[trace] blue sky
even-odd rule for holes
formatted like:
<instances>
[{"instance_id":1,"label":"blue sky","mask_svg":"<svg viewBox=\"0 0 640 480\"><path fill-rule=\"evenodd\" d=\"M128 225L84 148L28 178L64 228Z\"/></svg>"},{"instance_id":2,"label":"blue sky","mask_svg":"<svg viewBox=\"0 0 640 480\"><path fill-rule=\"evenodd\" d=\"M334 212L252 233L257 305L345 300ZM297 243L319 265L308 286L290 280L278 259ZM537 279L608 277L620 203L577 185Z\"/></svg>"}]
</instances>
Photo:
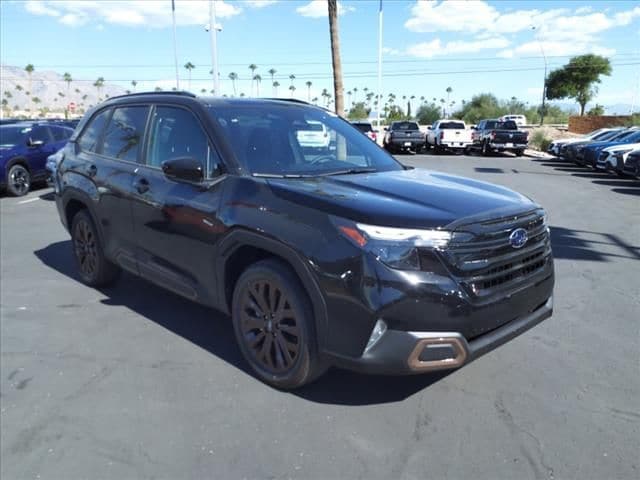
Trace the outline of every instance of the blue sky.
<instances>
[{"instance_id":1,"label":"blue sky","mask_svg":"<svg viewBox=\"0 0 640 480\"><path fill-rule=\"evenodd\" d=\"M593 52L610 57L614 74L602 82L597 102L607 104L640 102L640 5L633 1L539 1L459 2L384 0L384 93L440 99L449 85L453 90L452 99L458 102L480 92L491 92L502 98L517 97L531 103L539 103L544 69L541 46L545 52L550 70L567 62L572 55ZM128 85L131 79L139 82L137 90L174 86L170 0L113 1L109 0L1 1L1 58L4 65L23 66L32 62L37 70L70 71L75 81L91 83L100 75L109 83ZM218 21L223 29L219 36L219 59L223 93L232 93L232 86L227 77L232 70L240 75L239 90L249 95L251 90L249 63L256 63L263 80L259 94L270 96L272 91L268 70L275 67L281 95L288 96L289 74L295 74L296 96L307 99L306 80L313 82L311 95L316 97L323 88L332 91L330 47L325 1L217 0ZM357 97L362 100L364 87L376 91L378 0L345 1L341 2L340 31L345 90L358 89ZM188 60L197 66L192 73L192 90L212 89L210 43L204 25L208 23L208 2L176 0L178 51L182 87L187 87L187 71L182 67Z\"/></svg>"}]
</instances>

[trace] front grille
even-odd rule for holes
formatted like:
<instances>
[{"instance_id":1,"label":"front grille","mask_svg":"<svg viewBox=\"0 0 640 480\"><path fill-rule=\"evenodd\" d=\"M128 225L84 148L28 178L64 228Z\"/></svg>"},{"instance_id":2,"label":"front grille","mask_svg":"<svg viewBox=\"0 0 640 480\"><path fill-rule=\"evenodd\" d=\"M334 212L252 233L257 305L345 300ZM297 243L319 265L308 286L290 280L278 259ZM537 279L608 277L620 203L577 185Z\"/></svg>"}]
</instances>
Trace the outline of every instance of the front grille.
<instances>
[{"instance_id":1,"label":"front grille","mask_svg":"<svg viewBox=\"0 0 640 480\"><path fill-rule=\"evenodd\" d=\"M469 240L456 242L455 237L447 250L440 253L443 260L453 274L470 295L477 297L487 297L496 293L520 288L523 283L544 269L551 256L550 240L546 225L543 224L542 212L536 212L460 227L457 231L474 233ZM516 228L525 228L529 238L522 248L516 249L511 246L509 236Z\"/></svg>"},{"instance_id":2,"label":"front grille","mask_svg":"<svg viewBox=\"0 0 640 480\"><path fill-rule=\"evenodd\" d=\"M607 158L609 155L609 153L604 151L600 153L598 160L599 163L605 163Z\"/></svg>"}]
</instances>

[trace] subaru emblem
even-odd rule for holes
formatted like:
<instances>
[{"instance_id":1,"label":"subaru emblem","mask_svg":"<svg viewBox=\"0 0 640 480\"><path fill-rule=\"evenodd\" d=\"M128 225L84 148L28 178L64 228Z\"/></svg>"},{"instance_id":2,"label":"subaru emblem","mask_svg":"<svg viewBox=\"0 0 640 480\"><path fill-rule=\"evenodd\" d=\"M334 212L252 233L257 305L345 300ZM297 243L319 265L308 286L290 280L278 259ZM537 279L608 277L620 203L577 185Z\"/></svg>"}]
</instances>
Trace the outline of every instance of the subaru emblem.
<instances>
[{"instance_id":1,"label":"subaru emblem","mask_svg":"<svg viewBox=\"0 0 640 480\"><path fill-rule=\"evenodd\" d=\"M526 230L522 228L517 228L510 233L509 239L510 245L514 248L518 249L524 246L528 240L528 235Z\"/></svg>"}]
</instances>

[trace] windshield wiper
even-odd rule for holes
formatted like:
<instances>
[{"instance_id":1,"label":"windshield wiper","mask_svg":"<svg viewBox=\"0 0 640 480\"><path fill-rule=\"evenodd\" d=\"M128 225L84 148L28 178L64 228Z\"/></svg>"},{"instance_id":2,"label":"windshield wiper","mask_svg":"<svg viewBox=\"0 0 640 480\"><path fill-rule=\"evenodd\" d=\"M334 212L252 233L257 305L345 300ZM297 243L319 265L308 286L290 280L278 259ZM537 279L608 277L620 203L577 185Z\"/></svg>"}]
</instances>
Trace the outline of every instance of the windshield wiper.
<instances>
[{"instance_id":1,"label":"windshield wiper","mask_svg":"<svg viewBox=\"0 0 640 480\"><path fill-rule=\"evenodd\" d=\"M369 167L370 168L352 168L348 169L340 170L324 173L319 173L318 176L325 176L344 175L353 174L368 173L372 173L377 172L377 169Z\"/></svg>"},{"instance_id":2,"label":"windshield wiper","mask_svg":"<svg viewBox=\"0 0 640 480\"><path fill-rule=\"evenodd\" d=\"M253 173L252 176L262 178L308 178L309 176L310 175L294 174L282 174L262 173Z\"/></svg>"}]
</instances>

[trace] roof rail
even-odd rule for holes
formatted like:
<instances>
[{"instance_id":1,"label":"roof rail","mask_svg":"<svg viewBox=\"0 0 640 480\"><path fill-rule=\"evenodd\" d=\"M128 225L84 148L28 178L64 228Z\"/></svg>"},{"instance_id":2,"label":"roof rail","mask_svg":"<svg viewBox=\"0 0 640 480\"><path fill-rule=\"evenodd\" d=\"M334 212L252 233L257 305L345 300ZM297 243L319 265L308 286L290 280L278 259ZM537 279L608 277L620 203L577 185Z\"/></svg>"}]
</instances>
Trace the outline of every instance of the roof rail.
<instances>
[{"instance_id":1,"label":"roof rail","mask_svg":"<svg viewBox=\"0 0 640 480\"><path fill-rule=\"evenodd\" d=\"M140 92L121 95L109 97L107 100L117 99L120 98L136 96L155 95L172 95L187 96L192 98L196 98L196 95L190 92L186 91L149 91L145 92Z\"/></svg>"},{"instance_id":2,"label":"roof rail","mask_svg":"<svg viewBox=\"0 0 640 480\"><path fill-rule=\"evenodd\" d=\"M305 101L293 98L275 98L277 97L270 98L268 97L263 99L268 100L272 100L296 103L307 105L311 105L310 103Z\"/></svg>"}]
</instances>

